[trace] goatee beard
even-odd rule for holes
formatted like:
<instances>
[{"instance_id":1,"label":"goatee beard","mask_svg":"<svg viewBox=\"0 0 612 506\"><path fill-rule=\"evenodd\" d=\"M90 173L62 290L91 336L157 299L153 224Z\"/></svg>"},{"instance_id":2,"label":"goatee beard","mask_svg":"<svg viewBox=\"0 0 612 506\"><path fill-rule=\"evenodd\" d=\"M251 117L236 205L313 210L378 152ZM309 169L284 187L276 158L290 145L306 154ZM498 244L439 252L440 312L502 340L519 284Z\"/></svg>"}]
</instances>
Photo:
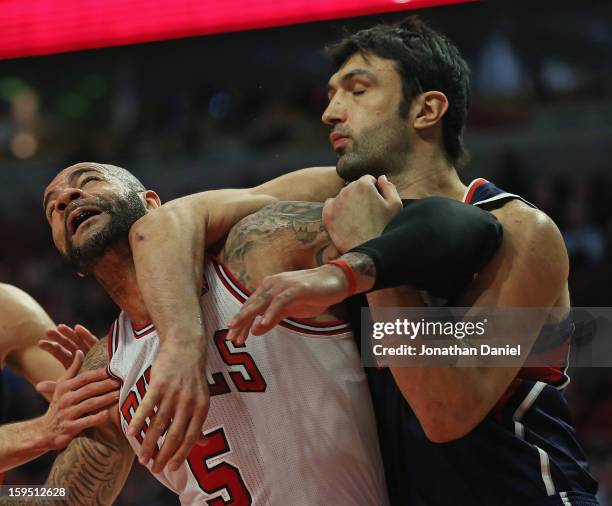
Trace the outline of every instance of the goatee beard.
<instances>
[{"instance_id":1,"label":"goatee beard","mask_svg":"<svg viewBox=\"0 0 612 506\"><path fill-rule=\"evenodd\" d=\"M82 246L74 246L71 239L66 239L66 257L80 274L89 274L110 249L122 242L128 243L129 231L133 223L146 213L145 207L136 191L131 191L123 198L119 198L113 203L102 201L95 204L102 212L109 214L109 222L106 227L94 234Z\"/></svg>"}]
</instances>

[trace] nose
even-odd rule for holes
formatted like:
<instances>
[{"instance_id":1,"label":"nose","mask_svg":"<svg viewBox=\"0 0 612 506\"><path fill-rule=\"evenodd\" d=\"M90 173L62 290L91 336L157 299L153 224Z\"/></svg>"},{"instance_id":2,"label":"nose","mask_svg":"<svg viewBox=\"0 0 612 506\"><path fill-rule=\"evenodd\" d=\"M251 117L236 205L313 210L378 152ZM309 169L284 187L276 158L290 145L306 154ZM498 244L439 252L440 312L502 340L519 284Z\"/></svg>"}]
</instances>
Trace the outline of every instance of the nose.
<instances>
[{"instance_id":1,"label":"nose","mask_svg":"<svg viewBox=\"0 0 612 506\"><path fill-rule=\"evenodd\" d=\"M77 200L82 197L82 192L80 189L72 188L67 188L60 193L56 201L55 206L56 211L63 213L70 202Z\"/></svg>"},{"instance_id":2,"label":"nose","mask_svg":"<svg viewBox=\"0 0 612 506\"><path fill-rule=\"evenodd\" d=\"M327 125L333 126L339 123L343 123L346 119L346 110L343 106L338 95L338 91L329 103L322 116L322 122Z\"/></svg>"}]
</instances>

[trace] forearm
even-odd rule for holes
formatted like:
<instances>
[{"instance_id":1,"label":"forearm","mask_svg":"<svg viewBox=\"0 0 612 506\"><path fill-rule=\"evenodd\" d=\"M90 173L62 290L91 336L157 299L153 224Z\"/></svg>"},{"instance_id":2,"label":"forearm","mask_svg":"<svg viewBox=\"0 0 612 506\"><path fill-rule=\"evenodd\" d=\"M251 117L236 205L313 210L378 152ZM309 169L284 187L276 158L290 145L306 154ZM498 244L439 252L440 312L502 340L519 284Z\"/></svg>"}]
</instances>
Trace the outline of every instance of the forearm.
<instances>
[{"instance_id":1,"label":"forearm","mask_svg":"<svg viewBox=\"0 0 612 506\"><path fill-rule=\"evenodd\" d=\"M127 477L133 461L133 455L127 441L101 441L99 437L89 437L85 435L74 439L66 450L57 457L46 482L47 486L68 488L69 493L68 505L75 505L89 504L94 505L111 505L119 494Z\"/></svg>"},{"instance_id":2,"label":"forearm","mask_svg":"<svg viewBox=\"0 0 612 506\"><path fill-rule=\"evenodd\" d=\"M351 255L349 264L354 268L359 258L361 266L357 273L376 278L369 288L374 289L390 288L408 284L431 291L435 295L448 295L449 291L460 289L491 259L501 244L502 227L493 215L472 206L448 199L433 197L410 203L387 225L382 235L352 249L347 255ZM368 256L372 262L366 268L367 260L354 254Z\"/></svg>"},{"instance_id":3,"label":"forearm","mask_svg":"<svg viewBox=\"0 0 612 506\"><path fill-rule=\"evenodd\" d=\"M36 419L4 425L0 427L0 471L3 472L35 459L44 454L51 449L44 425L41 417Z\"/></svg>"},{"instance_id":4,"label":"forearm","mask_svg":"<svg viewBox=\"0 0 612 506\"><path fill-rule=\"evenodd\" d=\"M419 420L424 431L431 441L440 443L455 440L471 432L492 410L517 373L519 368L464 367L391 367L390 370L399 389Z\"/></svg>"},{"instance_id":5,"label":"forearm","mask_svg":"<svg viewBox=\"0 0 612 506\"><path fill-rule=\"evenodd\" d=\"M146 306L157 327L160 336L174 338L200 335L202 316L199 301L199 293L203 272L204 254L206 243L206 222L209 215L192 201L177 206L167 205L146 215L135 223L130 231L130 241L138 283Z\"/></svg>"}]
</instances>

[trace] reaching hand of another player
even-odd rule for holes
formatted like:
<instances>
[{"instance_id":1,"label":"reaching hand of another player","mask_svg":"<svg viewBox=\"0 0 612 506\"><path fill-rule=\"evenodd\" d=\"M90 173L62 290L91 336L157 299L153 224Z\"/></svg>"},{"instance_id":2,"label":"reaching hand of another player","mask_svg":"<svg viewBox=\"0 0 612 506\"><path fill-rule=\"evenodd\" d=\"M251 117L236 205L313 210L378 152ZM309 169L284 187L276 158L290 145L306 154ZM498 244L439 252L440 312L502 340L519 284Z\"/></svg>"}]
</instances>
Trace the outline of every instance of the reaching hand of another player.
<instances>
[{"instance_id":1,"label":"reaching hand of another player","mask_svg":"<svg viewBox=\"0 0 612 506\"><path fill-rule=\"evenodd\" d=\"M340 268L333 265L325 265L311 269L282 273L266 277L258 288L245 303L239 312L228 325L229 329L228 338L238 346L245 342L250 331L255 335L260 335L267 332L284 318L288 316L307 318L316 316L324 312L327 308L344 300L348 293L348 282L346 276Z\"/></svg>"},{"instance_id":2,"label":"reaching hand of another player","mask_svg":"<svg viewBox=\"0 0 612 506\"><path fill-rule=\"evenodd\" d=\"M51 329L45 332L47 339L39 340L39 347L54 356L57 360L61 362L65 369L69 368L73 362L77 350L81 350L85 356L93 346L98 342L98 338L94 335L85 327L77 324L74 328L64 324L59 324L55 329Z\"/></svg>"},{"instance_id":3,"label":"reaching hand of another player","mask_svg":"<svg viewBox=\"0 0 612 506\"><path fill-rule=\"evenodd\" d=\"M326 201L323 209L322 218L325 227L338 251L343 254L356 246L381 235L385 227L402 209L402 202L395 186L387 180L386 176L381 176L377 179L372 176L366 175L344 187L336 197Z\"/></svg>"},{"instance_id":4,"label":"reaching hand of another player","mask_svg":"<svg viewBox=\"0 0 612 506\"><path fill-rule=\"evenodd\" d=\"M135 435L145 428L146 432L139 457L139 462L145 466L154 457L153 472L161 472L167 464L172 471L180 466L196 443L205 444L201 430L209 409L209 392L205 372L205 355L202 351L202 339L198 339L195 343L186 342L180 345L175 341L167 341L171 346L162 345L152 367L150 380L146 394L133 417L128 430L128 434ZM167 429L167 433L160 451L156 455L156 446L158 439ZM150 421L147 429L147 417Z\"/></svg>"},{"instance_id":5,"label":"reaching hand of another player","mask_svg":"<svg viewBox=\"0 0 612 506\"><path fill-rule=\"evenodd\" d=\"M119 398L119 383L109 377L105 369L90 370L77 374L84 360L84 355L82 351L76 350L73 360L64 374L57 382L45 381L36 385L36 389L41 393L53 393L48 410L41 420L41 427L48 449L63 449L77 435L86 429L98 425L106 420L109 416L108 409L117 403Z\"/></svg>"}]
</instances>

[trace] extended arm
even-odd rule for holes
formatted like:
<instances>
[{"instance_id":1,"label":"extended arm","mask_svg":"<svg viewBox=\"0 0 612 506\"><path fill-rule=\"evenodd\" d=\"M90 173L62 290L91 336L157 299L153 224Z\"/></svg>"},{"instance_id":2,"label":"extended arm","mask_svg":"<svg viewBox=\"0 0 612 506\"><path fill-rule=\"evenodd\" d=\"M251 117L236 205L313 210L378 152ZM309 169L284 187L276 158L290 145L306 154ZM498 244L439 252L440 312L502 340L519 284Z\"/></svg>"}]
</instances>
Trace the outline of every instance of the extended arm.
<instances>
[{"instance_id":1,"label":"extended arm","mask_svg":"<svg viewBox=\"0 0 612 506\"><path fill-rule=\"evenodd\" d=\"M323 214L323 219L330 236L340 251L351 250L340 257L351 269L355 277L354 293L377 289L411 285L448 297L456 294L457 289L465 288L475 272L479 271L493 256L501 245L502 227L495 217L489 213L453 200L437 197L432 197L413 202L396 214L402 203L395 189L387 180L380 179L376 188L374 178L365 176L342 191L339 196L326 204ZM230 338L239 343L244 341L250 329L257 335L264 333L286 316L314 316L331 305L339 303L346 298L349 284L344 272L336 266L325 265L315 269L282 274L267 278L243 307L238 317L230 323ZM252 325L255 315L264 315Z\"/></svg>"},{"instance_id":2,"label":"extended arm","mask_svg":"<svg viewBox=\"0 0 612 506\"><path fill-rule=\"evenodd\" d=\"M88 430L71 441L67 447L56 459L46 482L48 486L69 488L70 495L68 499L68 505L110 505L116 499L129 473L133 460L133 452L127 441L116 425L110 419L111 414L103 425ZM82 370L92 370L105 367L108 362L106 351L106 339L102 339L87 355ZM48 501L41 501L40 505L49 505ZM116 408L111 411L116 414ZM57 504L67 504L63 501Z\"/></svg>"},{"instance_id":3,"label":"extended arm","mask_svg":"<svg viewBox=\"0 0 612 506\"><path fill-rule=\"evenodd\" d=\"M107 376L105 370L88 371L76 375L83 362L83 353L79 351L75 355L73 362L58 381L53 391L49 408L44 415L31 420L0 426L0 471L5 471L34 459L51 450L63 449L74 436L86 429L104 422L107 418L108 411L99 411L116 403L118 398L118 384Z\"/></svg>"}]
</instances>

